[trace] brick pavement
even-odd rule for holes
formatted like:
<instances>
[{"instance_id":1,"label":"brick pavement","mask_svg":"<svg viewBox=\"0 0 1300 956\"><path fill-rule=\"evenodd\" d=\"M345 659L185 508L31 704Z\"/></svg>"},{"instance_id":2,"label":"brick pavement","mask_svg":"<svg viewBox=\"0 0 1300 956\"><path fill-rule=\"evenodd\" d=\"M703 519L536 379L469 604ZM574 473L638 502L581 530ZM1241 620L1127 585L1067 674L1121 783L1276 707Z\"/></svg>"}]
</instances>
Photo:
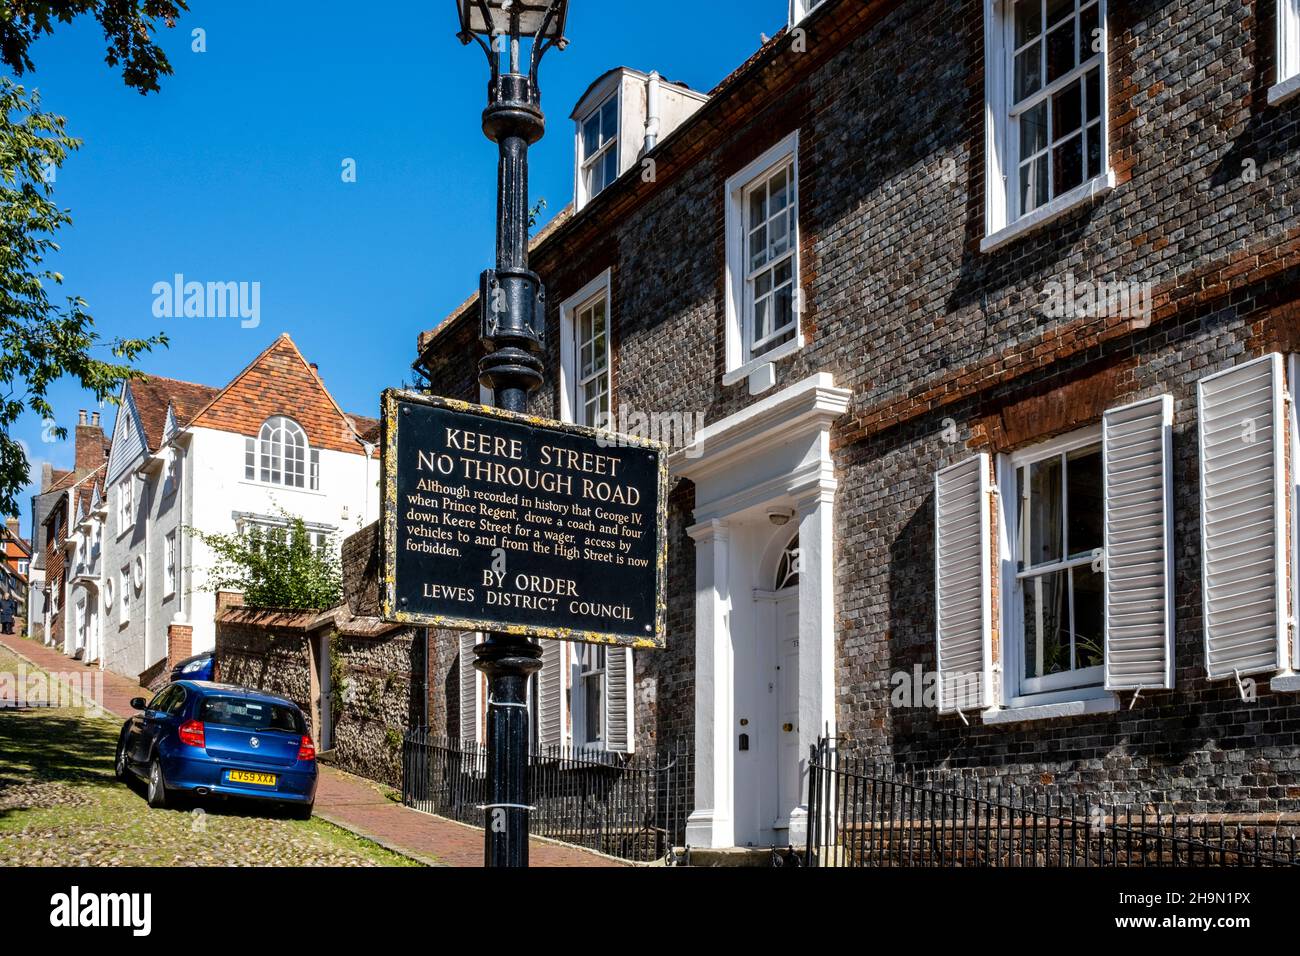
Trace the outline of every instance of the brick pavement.
<instances>
[{"instance_id":1,"label":"brick pavement","mask_svg":"<svg viewBox=\"0 0 1300 956\"><path fill-rule=\"evenodd\" d=\"M368 780L322 765L316 801L317 816L370 839L390 849L426 863L471 867L482 866L483 848L482 832L477 829L406 808L390 798L385 788ZM47 672L90 677L95 697L108 714L124 718L132 712L128 701L137 696L149 696L149 692L129 678L83 664L33 640L7 635L0 638L0 644ZM576 848L535 840L530 847L531 865L543 867L604 867L621 865L618 861Z\"/></svg>"}]
</instances>

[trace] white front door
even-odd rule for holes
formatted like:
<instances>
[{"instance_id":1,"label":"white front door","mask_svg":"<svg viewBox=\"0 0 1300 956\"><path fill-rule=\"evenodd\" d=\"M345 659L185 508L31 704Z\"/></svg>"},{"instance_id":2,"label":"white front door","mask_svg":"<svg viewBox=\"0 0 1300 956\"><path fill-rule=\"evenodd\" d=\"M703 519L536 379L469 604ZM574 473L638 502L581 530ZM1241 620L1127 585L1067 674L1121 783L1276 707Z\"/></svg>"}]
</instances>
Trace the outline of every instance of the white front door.
<instances>
[{"instance_id":1,"label":"white front door","mask_svg":"<svg viewBox=\"0 0 1300 956\"><path fill-rule=\"evenodd\" d=\"M86 603L84 598L76 602L74 622L74 651L86 649ZM83 660L87 656L83 654Z\"/></svg>"},{"instance_id":2,"label":"white front door","mask_svg":"<svg viewBox=\"0 0 1300 956\"><path fill-rule=\"evenodd\" d=\"M752 640L739 636L736 652L736 733L734 814L736 845L782 846L789 842L791 812L800 804L798 711L799 695L799 606L797 586L777 591L755 591Z\"/></svg>"},{"instance_id":3,"label":"white front door","mask_svg":"<svg viewBox=\"0 0 1300 956\"><path fill-rule=\"evenodd\" d=\"M791 811L801 804L799 761L800 739L798 722L799 702L799 606L798 587L783 590L775 605L775 626L774 631L776 671L775 676L777 761L774 784L778 797L778 813L773 828L788 832Z\"/></svg>"}]
</instances>

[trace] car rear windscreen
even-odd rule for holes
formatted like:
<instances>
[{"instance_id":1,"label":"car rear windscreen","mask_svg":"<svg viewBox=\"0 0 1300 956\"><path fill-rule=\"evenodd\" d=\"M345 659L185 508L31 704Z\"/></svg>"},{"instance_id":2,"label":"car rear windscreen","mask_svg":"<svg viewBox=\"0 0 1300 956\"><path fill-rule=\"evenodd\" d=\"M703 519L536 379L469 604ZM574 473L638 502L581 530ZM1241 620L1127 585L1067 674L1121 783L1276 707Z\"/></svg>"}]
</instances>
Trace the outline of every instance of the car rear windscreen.
<instances>
[{"instance_id":1,"label":"car rear windscreen","mask_svg":"<svg viewBox=\"0 0 1300 956\"><path fill-rule=\"evenodd\" d=\"M200 718L204 722L257 730L276 730L294 733L304 733L306 728L298 710L282 705L253 699L233 697L213 697L203 700Z\"/></svg>"}]
</instances>

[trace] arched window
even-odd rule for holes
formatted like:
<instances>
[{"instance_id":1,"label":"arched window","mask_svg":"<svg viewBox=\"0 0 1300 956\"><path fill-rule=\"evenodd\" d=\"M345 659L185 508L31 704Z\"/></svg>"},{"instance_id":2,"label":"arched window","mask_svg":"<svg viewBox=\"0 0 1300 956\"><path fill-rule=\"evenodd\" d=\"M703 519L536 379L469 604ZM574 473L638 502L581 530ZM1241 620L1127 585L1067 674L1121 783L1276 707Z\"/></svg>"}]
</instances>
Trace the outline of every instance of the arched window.
<instances>
[{"instance_id":1,"label":"arched window","mask_svg":"<svg viewBox=\"0 0 1300 956\"><path fill-rule=\"evenodd\" d=\"M295 422L286 416L276 416L267 420L262 426L257 439L246 438L245 479L297 488L311 487L315 491L318 486L318 451L309 448L305 431Z\"/></svg>"},{"instance_id":2,"label":"arched window","mask_svg":"<svg viewBox=\"0 0 1300 956\"><path fill-rule=\"evenodd\" d=\"M800 562L799 539L797 533L791 540L782 554L777 571L774 590L781 590L799 585Z\"/></svg>"}]
</instances>

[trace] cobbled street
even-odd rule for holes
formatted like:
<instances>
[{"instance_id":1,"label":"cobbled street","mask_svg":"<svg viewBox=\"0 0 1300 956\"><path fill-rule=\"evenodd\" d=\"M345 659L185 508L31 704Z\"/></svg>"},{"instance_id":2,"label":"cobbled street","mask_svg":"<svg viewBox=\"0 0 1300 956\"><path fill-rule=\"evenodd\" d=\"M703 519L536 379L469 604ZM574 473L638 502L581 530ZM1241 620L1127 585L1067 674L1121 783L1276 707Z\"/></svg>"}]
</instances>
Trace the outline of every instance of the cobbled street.
<instances>
[{"instance_id":1,"label":"cobbled street","mask_svg":"<svg viewBox=\"0 0 1300 956\"><path fill-rule=\"evenodd\" d=\"M50 707L34 699L26 707L0 709L0 865L95 866L411 866L414 862L320 819L295 821L272 809L216 802L181 804L177 809L151 810L144 801L142 785L122 784L112 776L113 755L121 720L112 716L90 716L78 700L72 706ZM33 673L33 667L0 646L0 673Z\"/></svg>"}]
</instances>

